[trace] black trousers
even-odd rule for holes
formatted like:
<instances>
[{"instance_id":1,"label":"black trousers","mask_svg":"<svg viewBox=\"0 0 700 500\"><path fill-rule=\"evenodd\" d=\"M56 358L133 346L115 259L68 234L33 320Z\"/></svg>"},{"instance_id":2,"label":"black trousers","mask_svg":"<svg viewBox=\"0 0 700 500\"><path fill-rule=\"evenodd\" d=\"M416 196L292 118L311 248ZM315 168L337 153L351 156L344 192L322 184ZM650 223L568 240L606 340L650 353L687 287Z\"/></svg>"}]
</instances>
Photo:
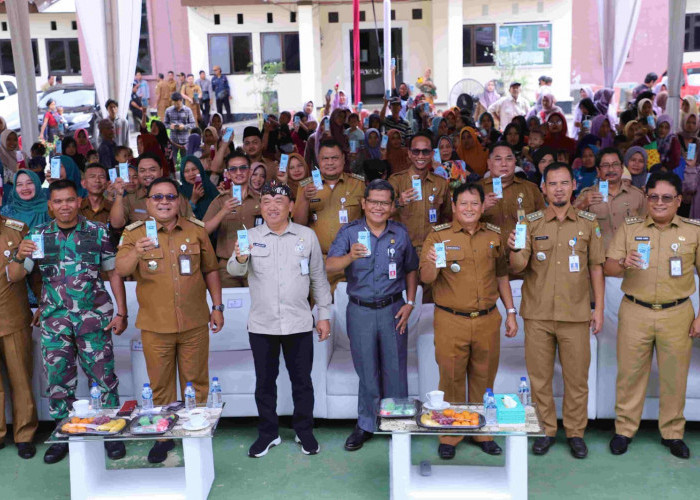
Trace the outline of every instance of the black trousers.
<instances>
[{"instance_id":1,"label":"black trousers","mask_svg":"<svg viewBox=\"0 0 700 500\"><path fill-rule=\"evenodd\" d=\"M311 374L313 359L313 342L312 331L289 335L268 335L249 332L249 337L254 359L256 378L255 398L259 416L259 436L273 439L278 436L278 416L276 412L277 398L277 380L279 372L280 347L282 350L292 386L292 394L294 405L292 424L298 436L313 430L314 395Z\"/></svg>"},{"instance_id":2,"label":"black trousers","mask_svg":"<svg viewBox=\"0 0 700 500\"><path fill-rule=\"evenodd\" d=\"M209 97L200 99L200 108L202 117L202 121L206 124L210 123L209 122L210 114L211 101Z\"/></svg>"},{"instance_id":3,"label":"black trousers","mask_svg":"<svg viewBox=\"0 0 700 500\"><path fill-rule=\"evenodd\" d=\"M230 105L230 101L229 97L222 99L216 99L217 110L222 116L224 122L231 122L232 118ZM224 108L226 108L226 113L224 113Z\"/></svg>"}]
</instances>

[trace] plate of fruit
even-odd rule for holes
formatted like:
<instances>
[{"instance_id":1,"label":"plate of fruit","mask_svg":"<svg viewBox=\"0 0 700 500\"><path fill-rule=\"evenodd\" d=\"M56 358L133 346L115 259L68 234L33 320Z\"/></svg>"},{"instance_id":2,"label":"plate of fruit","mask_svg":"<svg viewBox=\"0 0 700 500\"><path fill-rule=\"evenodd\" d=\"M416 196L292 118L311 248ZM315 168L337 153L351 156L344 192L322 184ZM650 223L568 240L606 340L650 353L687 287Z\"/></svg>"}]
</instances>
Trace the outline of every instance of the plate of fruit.
<instances>
[{"instance_id":1,"label":"plate of fruit","mask_svg":"<svg viewBox=\"0 0 700 500\"><path fill-rule=\"evenodd\" d=\"M60 433L75 436L84 435L95 435L100 436L120 434L127 426L129 420L122 418L113 418L106 416L98 416L85 418L75 417L70 417L63 422L60 427Z\"/></svg>"},{"instance_id":2,"label":"plate of fruit","mask_svg":"<svg viewBox=\"0 0 700 500\"><path fill-rule=\"evenodd\" d=\"M152 415L148 414L142 414L132 420L130 427L130 432L135 435L160 435L165 433L172 429L179 418L176 413L167 413L163 414L156 414Z\"/></svg>"},{"instance_id":3,"label":"plate of fruit","mask_svg":"<svg viewBox=\"0 0 700 500\"><path fill-rule=\"evenodd\" d=\"M441 411L431 410L424 410L421 414L416 417L416 422L420 427L435 429L479 429L485 425L485 419L483 415L477 412L456 409L451 407Z\"/></svg>"}]
</instances>

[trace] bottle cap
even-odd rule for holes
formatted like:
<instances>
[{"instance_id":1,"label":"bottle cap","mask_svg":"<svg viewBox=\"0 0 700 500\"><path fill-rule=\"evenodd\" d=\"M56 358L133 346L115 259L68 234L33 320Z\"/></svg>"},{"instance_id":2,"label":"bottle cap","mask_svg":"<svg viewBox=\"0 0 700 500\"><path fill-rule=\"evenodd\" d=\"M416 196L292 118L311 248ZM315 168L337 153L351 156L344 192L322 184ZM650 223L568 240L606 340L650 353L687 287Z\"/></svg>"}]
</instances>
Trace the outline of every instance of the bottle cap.
<instances>
[{"instance_id":1,"label":"bottle cap","mask_svg":"<svg viewBox=\"0 0 700 500\"><path fill-rule=\"evenodd\" d=\"M146 387L150 387L149 383L144 383L143 385L144 389Z\"/></svg>"},{"instance_id":2,"label":"bottle cap","mask_svg":"<svg viewBox=\"0 0 700 500\"><path fill-rule=\"evenodd\" d=\"M92 387L96 387L99 385L95 382L93 382L92 385Z\"/></svg>"},{"instance_id":3,"label":"bottle cap","mask_svg":"<svg viewBox=\"0 0 700 500\"><path fill-rule=\"evenodd\" d=\"M487 393L491 393L492 392L492 388L487 388L486 391Z\"/></svg>"},{"instance_id":4,"label":"bottle cap","mask_svg":"<svg viewBox=\"0 0 700 500\"><path fill-rule=\"evenodd\" d=\"M187 381L186 386L192 386L192 382L188 382Z\"/></svg>"},{"instance_id":5,"label":"bottle cap","mask_svg":"<svg viewBox=\"0 0 700 500\"><path fill-rule=\"evenodd\" d=\"M218 381L219 380L218 377L213 377L212 381L213 380L214 381Z\"/></svg>"},{"instance_id":6,"label":"bottle cap","mask_svg":"<svg viewBox=\"0 0 700 500\"><path fill-rule=\"evenodd\" d=\"M522 381L526 381L526 376L525 378L524 376L519 379Z\"/></svg>"}]
</instances>

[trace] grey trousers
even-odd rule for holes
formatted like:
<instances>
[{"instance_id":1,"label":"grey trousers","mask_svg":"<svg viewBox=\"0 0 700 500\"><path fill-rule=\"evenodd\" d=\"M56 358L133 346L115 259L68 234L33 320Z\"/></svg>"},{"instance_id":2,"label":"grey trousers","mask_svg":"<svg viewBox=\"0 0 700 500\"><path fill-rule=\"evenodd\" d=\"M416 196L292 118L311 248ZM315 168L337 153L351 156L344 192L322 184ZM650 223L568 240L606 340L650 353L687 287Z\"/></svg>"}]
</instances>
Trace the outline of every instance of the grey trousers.
<instances>
[{"instance_id":1,"label":"grey trousers","mask_svg":"<svg viewBox=\"0 0 700 500\"><path fill-rule=\"evenodd\" d=\"M347 326L354 367L359 377L358 406L358 426L368 432L376 432L376 420L382 398L400 398L408 396L407 368L407 345L408 331L401 335L396 330L397 321L394 317L404 304L400 301L380 309L372 309L349 302L346 311Z\"/></svg>"}]
</instances>

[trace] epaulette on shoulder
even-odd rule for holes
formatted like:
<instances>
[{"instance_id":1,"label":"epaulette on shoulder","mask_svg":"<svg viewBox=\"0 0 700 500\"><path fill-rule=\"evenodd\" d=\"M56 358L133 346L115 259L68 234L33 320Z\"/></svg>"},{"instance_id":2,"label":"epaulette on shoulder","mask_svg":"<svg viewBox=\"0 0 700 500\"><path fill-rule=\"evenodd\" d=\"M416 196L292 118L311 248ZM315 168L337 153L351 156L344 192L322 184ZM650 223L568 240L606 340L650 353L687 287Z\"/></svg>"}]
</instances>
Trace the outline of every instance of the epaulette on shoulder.
<instances>
[{"instance_id":1,"label":"epaulette on shoulder","mask_svg":"<svg viewBox=\"0 0 700 500\"><path fill-rule=\"evenodd\" d=\"M307 177L299 182L299 184L302 188L303 187L313 182L313 178L311 177Z\"/></svg>"},{"instance_id":2,"label":"epaulette on shoulder","mask_svg":"<svg viewBox=\"0 0 700 500\"><path fill-rule=\"evenodd\" d=\"M139 227L144 224L144 221L137 221L125 227L125 230L131 231Z\"/></svg>"},{"instance_id":3,"label":"epaulette on shoulder","mask_svg":"<svg viewBox=\"0 0 700 500\"><path fill-rule=\"evenodd\" d=\"M433 226L433 228L435 231L439 231L451 228L452 224L450 223L446 223L442 224Z\"/></svg>"},{"instance_id":4,"label":"epaulette on shoulder","mask_svg":"<svg viewBox=\"0 0 700 500\"><path fill-rule=\"evenodd\" d=\"M693 225L700 226L700 220L696 219L687 218L681 217L680 219L684 222L688 223Z\"/></svg>"},{"instance_id":5,"label":"epaulette on shoulder","mask_svg":"<svg viewBox=\"0 0 700 500\"><path fill-rule=\"evenodd\" d=\"M582 210L581 210L577 212L579 216L590 221L595 221L597 216L593 213Z\"/></svg>"},{"instance_id":6,"label":"epaulette on shoulder","mask_svg":"<svg viewBox=\"0 0 700 500\"><path fill-rule=\"evenodd\" d=\"M530 222L533 222L543 217L544 215L543 211L540 210L526 215L526 219Z\"/></svg>"},{"instance_id":7,"label":"epaulette on shoulder","mask_svg":"<svg viewBox=\"0 0 700 500\"><path fill-rule=\"evenodd\" d=\"M625 217L625 221L627 225L631 225L633 224L640 223L644 222L645 219L641 217Z\"/></svg>"},{"instance_id":8,"label":"epaulette on shoulder","mask_svg":"<svg viewBox=\"0 0 700 500\"><path fill-rule=\"evenodd\" d=\"M205 223L202 221L193 217L188 217L187 220L198 226L203 227L205 227Z\"/></svg>"},{"instance_id":9,"label":"epaulette on shoulder","mask_svg":"<svg viewBox=\"0 0 700 500\"><path fill-rule=\"evenodd\" d=\"M360 181L365 182L365 178L363 175L352 173L349 174L350 177Z\"/></svg>"},{"instance_id":10,"label":"epaulette on shoulder","mask_svg":"<svg viewBox=\"0 0 700 500\"><path fill-rule=\"evenodd\" d=\"M501 234L501 228L498 226L494 225L490 223L486 223L486 228L490 230L499 234Z\"/></svg>"},{"instance_id":11,"label":"epaulette on shoulder","mask_svg":"<svg viewBox=\"0 0 700 500\"><path fill-rule=\"evenodd\" d=\"M18 231L22 231L25 227L25 223L24 222L12 219L6 219L5 224L5 226L11 229Z\"/></svg>"}]
</instances>

